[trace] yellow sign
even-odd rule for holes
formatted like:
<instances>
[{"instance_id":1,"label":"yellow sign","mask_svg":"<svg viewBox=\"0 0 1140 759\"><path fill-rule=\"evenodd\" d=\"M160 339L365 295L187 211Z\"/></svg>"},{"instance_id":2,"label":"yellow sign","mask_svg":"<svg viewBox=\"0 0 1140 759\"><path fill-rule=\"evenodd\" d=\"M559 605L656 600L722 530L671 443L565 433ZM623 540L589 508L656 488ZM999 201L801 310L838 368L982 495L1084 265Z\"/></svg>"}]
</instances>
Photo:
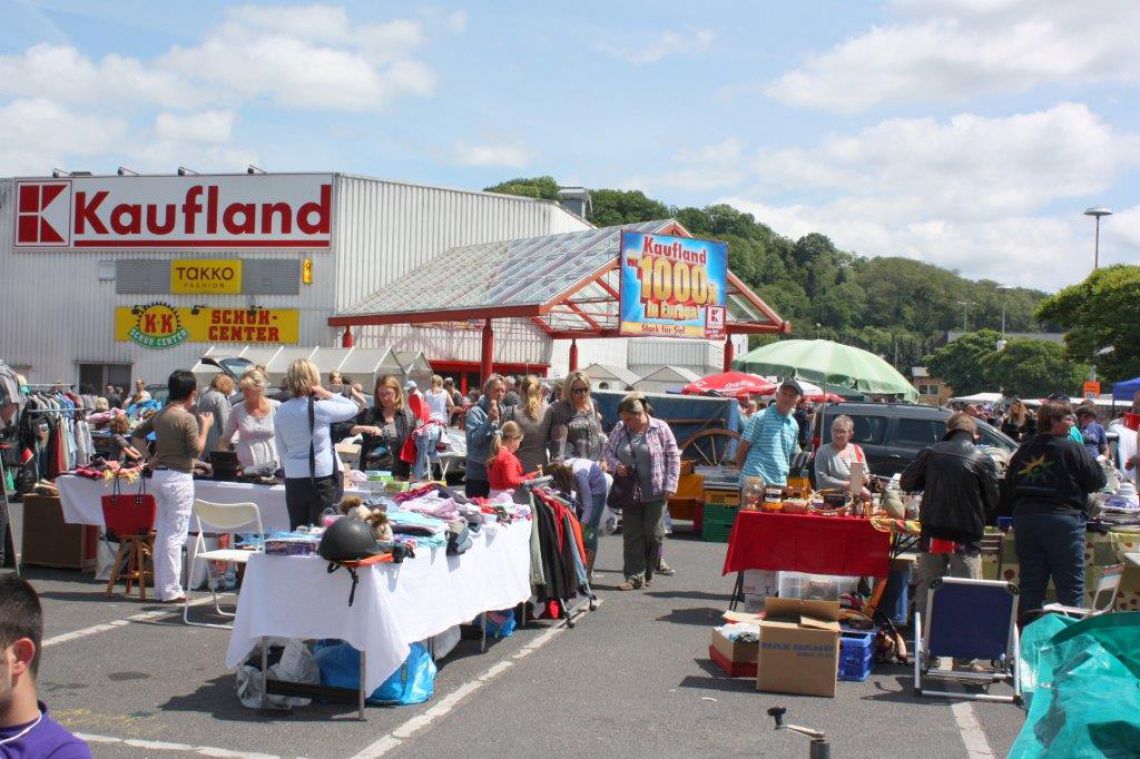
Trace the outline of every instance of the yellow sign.
<instances>
[{"instance_id":1,"label":"yellow sign","mask_svg":"<svg viewBox=\"0 0 1140 759\"><path fill-rule=\"evenodd\" d=\"M171 262L171 294L240 294L242 290L242 261L238 259L229 260L217 259L179 259Z\"/></svg>"},{"instance_id":2,"label":"yellow sign","mask_svg":"<svg viewBox=\"0 0 1140 759\"><path fill-rule=\"evenodd\" d=\"M295 309L191 308L176 308L164 303L152 303L131 308L123 307L117 308L115 314L115 340L120 341L132 341L149 348L166 348L186 342L269 344L297 344L299 340L299 311Z\"/></svg>"}]
</instances>

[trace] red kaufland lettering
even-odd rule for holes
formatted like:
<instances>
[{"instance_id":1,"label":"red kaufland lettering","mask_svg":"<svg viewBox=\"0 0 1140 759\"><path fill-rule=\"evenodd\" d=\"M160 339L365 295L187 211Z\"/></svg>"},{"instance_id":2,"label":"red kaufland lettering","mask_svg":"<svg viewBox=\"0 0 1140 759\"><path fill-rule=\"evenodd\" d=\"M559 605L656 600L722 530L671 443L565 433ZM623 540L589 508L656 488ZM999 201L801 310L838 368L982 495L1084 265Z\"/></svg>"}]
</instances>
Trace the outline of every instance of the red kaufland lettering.
<instances>
[{"instance_id":1,"label":"red kaufland lettering","mask_svg":"<svg viewBox=\"0 0 1140 759\"><path fill-rule=\"evenodd\" d=\"M331 228L331 184L321 184L318 199L295 207L287 202L238 202L223 204L218 185L193 185L187 189L182 203L121 203L111 207L104 207L110 191L101 190L91 193L79 189L75 194L74 228L76 235L126 236L147 234L160 237L176 234L195 235L202 229L207 236L217 236L220 230L232 237L278 234L292 234L294 229L306 235L327 235Z\"/></svg>"}]
</instances>

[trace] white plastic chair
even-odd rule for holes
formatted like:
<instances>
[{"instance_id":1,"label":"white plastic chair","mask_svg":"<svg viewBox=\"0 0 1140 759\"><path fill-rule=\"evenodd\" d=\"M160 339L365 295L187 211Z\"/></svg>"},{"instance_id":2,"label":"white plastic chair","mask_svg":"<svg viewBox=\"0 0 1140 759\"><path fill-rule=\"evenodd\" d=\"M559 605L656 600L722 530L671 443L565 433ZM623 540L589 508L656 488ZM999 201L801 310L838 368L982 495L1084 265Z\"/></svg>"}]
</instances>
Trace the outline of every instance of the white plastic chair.
<instances>
[{"instance_id":1,"label":"white plastic chair","mask_svg":"<svg viewBox=\"0 0 1140 759\"><path fill-rule=\"evenodd\" d=\"M206 550L203 527L216 532L231 532L256 523L256 534L265 535L258 506L254 503L219 504L196 499L193 507L191 527L196 536L193 556L186 576L191 577L198 561L208 561L245 564L251 555L262 550L228 549ZM189 616L190 604L190 594L188 588L183 614L184 624L227 629L232 629L232 625L217 624L191 621ZM223 611L218 600L217 583L208 581L217 614L227 617L235 617L234 613Z\"/></svg>"}]
</instances>

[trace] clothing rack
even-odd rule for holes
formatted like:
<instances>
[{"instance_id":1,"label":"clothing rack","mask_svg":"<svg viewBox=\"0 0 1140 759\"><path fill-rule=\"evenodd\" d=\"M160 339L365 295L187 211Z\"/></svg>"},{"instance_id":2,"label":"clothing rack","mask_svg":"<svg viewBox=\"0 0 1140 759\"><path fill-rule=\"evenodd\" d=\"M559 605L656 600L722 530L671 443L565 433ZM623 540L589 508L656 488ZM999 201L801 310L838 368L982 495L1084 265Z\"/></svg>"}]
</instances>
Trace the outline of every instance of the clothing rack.
<instances>
[{"instance_id":1,"label":"clothing rack","mask_svg":"<svg viewBox=\"0 0 1140 759\"><path fill-rule=\"evenodd\" d=\"M591 612L597 605L596 595L592 591L586 558L584 553L576 558L581 561L584 578L576 576L577 582L564 585L561 593L557 590L561 583L550 577L547 578L545 598L558 601L560 618L564 620L568 628L574 628L575 618L586 612L587 607ZM522 487L531 495L533 529L539 529L540 520L539 509L550 508L554 501L567 508L565 518L577 524L577 518L573 511L573 506L560 497L549 485L552 479L548 475L532 480L523 482ZM578 554L577 548L572 548L567 552L560 550L558 546L550 545L545 538L540 536L540 552L544 553L548 551L561 557L558 561L565 559L567 553ZM573 542L575 538L571 533L571 525L567 524L564 540ZM578 566L570 570L577 575ZM574 598L581 598L575 603L571 603ZM544 565L548 557L544 556Z\"/></svg>"}]
</instances>

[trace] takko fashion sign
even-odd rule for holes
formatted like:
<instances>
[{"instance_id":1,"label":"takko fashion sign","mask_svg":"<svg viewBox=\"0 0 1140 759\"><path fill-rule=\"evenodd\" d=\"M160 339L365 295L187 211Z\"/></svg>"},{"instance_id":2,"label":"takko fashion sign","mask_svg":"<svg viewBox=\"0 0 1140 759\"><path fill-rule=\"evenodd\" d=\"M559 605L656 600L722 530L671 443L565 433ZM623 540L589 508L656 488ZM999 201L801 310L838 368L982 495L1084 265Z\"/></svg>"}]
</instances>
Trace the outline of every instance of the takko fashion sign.
<instances>
[{"instance_id":1,"label":"takko fashion sign","mask_svg":"<svg viewBox=\"0 0 1140 759\"><path fill-rule=\"evenodd\" d=\"M620 256L620 331L622 335L657 336L719 339L725 336L726 317L727 244L720 242L673 236L622 231Z\"/></svg>"},{"instance_id":2,"label":"takko fashion sign","mask_svg":"<svg viewBox=\"0 0 1140 759\"><path fill-rule=\"evenodd\" d=\"M331 243L332 175L246 175L153 177L121 176L15 180L13 251L56 249L72 250L137 248L186 249L328 249Z\"/></svg>"},{"instance_id":3,"label":"takko fashion sign","mask_svg":"<svg viewBox=\"0 0 1140 759\"><path fill-rule=\"evenodd\" d=\"M229 260L215 259L179 259L171 262L171 293L178 294L240 294L242 290L242 261L238 259Z\"/></svg>"},{"instance_id":4,"label":"takko fashion sign","mask_svg":"<svg viewBox=\"0 0 1140 759\"><path fill-rule=\"evenodd\" d=\"M148 348L163 349L187 342L224 342L258 344L295 344L299 342L299 310L292 309L177 307L161 302L117 308L115 314L115 340L124 342L131 341Z\"/></svg>"}]
</instances>

